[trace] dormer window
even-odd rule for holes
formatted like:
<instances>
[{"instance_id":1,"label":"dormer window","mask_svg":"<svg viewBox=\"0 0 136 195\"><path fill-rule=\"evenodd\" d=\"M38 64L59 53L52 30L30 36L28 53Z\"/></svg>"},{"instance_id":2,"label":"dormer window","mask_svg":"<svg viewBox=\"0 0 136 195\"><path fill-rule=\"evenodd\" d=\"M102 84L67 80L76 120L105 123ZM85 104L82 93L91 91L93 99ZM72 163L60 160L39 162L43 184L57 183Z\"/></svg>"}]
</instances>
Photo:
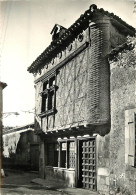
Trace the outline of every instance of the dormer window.
<instances>
[{"instance_id":1,"label":"dormer window","mask_svg":"<svg viewBox=\"0 0 136 195\"><path fill-rule=\"evenodd\" d=\"M55 40L61 37L62 34L66 32L67 29L60 25L56 24L55 24L50 34L52 35L52 40Z\"/></svg>"}]
</instances>

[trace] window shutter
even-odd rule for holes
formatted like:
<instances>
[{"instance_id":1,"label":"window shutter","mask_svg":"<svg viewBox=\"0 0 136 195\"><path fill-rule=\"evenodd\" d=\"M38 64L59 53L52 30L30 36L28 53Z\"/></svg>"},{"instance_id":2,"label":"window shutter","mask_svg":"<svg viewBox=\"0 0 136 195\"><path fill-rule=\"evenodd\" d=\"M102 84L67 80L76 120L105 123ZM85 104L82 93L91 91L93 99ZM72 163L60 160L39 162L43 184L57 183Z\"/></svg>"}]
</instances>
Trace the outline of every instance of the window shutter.
<instances>
[{"instance_id":1,"label":"window shutter","mask_svg":"<svg viewBox=\"0 0 136 195\"><path fill-rule=\"evenodd\" d=\"M129 165L134 166L135 154L135 133L134 122L131 123L131 122L127 125L129 125L129 148L128 161Z\"/></svg>"},{"instance_id":2,"label":"window shutter","mask_svg":"<svg viewBox=\"0 0 136 195\"><path fill-rule=\"evenodd\" d=\"M135 165L135 132L136 134L135 129L135 115L134 111L136 110L132 109L131 110L127 110L125 113L125 162L130 165L133 166Z\"/></svg>"}]
</instances>

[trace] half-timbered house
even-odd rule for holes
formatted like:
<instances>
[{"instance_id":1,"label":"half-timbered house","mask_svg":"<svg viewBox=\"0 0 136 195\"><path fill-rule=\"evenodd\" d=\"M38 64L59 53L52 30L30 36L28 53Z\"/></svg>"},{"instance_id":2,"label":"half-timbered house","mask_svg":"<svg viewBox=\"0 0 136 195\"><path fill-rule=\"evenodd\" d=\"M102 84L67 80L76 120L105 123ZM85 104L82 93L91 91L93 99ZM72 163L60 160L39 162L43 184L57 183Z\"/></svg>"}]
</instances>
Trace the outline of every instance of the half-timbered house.
<instances>
[{"instance_id":1,"label":"half-timbered house","mask_svg":"<svg viewBox=\"0 0 136 195\"><path fill-rule=\"evenodd\" d=\"M86 189L103 191L108 194L109 192L109 186L110 162L109 158L110 134L110 67L108 61L107 54L115 47L125 42L127 35L134 36L134 28L127 24L118 17L102 9L98 9L96 5L91 5L89 9L82 15L67 29L57 24L53 28L51 32L52 38L52 42L32 64L27 70L34 75L35 83L35 104L36 108L35 127L35 131L41 137L40 150L39 167L41 177L45 178L50 176L63 178L67 185L73 187L82 187Z\"/></svg>"}]
</instances>

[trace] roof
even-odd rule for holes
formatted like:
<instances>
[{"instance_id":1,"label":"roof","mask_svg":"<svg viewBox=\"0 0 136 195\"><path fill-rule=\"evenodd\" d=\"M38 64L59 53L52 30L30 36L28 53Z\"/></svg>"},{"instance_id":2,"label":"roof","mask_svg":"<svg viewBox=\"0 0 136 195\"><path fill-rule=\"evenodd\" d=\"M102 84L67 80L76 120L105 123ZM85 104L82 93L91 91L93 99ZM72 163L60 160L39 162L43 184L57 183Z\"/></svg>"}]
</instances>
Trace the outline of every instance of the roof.
<instances>
[{"instance_id":1,"label":"roof","mask_svg":"<svg viewBox=\"0 0 136 195\"><path fill-rule=\"evenodd\" d=\"M32 124L29 124L22 126L10 129L8 130L4 130L3 128L3 134L7 134L20 131L23 130L27 130L25 129L29 130L31 129L29 128L34 129L34 123L30 123Z\"/></svg>"},{"instance_id":2,"label":"roof","mask_svg":"<svg viewBox=\"0 0 136 195\"><path fill-rule=\"evenodd\" d=\"M89 8L89 9L85 11L85 13L80 16L75 22L57 39L53 40L51 43L40 55L28 68L28 70L30 73L34 73L42 64L44 60L44 64L49 62L52 58L54 56L59 52L59 50L63 49L63 47L67 45L70 41L73 38L87 28L88 24L89 24L89 20L93 19L94 14L97 13L100 15L105 15L109 17L115 25L119 27L119 26L121 23L123 27L124 25L123 32L124 34L125 32L124 28L127 28L131 36L134 35L135 31L135 29L120 18L112 13L107 12L109 11L104 11L104 9L98 9L96 5L94 4L92 4Z\"/></svg>"},{"instance_id":3,"label":"roof","mask_svg":"<svg viewBox=\"0 0 136 195\"><path fill-rule=\"evenodd\" d=\"M125 50L132 50L134 47L134 45L130 43L129 45L127 42L123 44L118 46L115 48L111 50L111 52L106 56L110 59L108 60L114 60L112 59L116 60L116 56L121 52Z\"/></svg>"}]
</instances>

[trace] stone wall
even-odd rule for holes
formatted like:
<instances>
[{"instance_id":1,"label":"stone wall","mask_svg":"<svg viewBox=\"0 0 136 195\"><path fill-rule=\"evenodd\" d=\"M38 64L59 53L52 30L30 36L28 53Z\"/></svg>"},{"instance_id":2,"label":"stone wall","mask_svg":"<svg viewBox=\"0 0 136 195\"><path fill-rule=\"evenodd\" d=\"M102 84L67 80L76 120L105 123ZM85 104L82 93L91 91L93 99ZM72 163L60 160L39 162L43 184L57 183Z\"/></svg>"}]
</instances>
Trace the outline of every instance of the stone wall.
<instances>
[{"instance_id":1,"label":"stone wall","mask_svg":"<svg viewBox=\"0 0 136 195\"><path fill-rule=\"evenodd\" d=\"M120 58L122 59L116 62L112 62L110 67L111 73L110 83L111 95L111 122L110 143L110 185L111 189L110 190L110 194L114 194L116 192L114 191L119 192L122 194L130 194L134 195L135 193L135 180L134 175L136 174L136 170L135 168L125 164L125 110L128 110L136 107L135 96L135 86L136 78L135 76L136 72L134 67L133 66L129 67L129 62L127 68L123 65L127 63L125 61L127 58L127 52L126 54Z\"/></svg>"},{"instance_id":2,"label":"stone wall","mask_svg":"<svg viewBox=\"0 0 136 195\"><path fill-rule=\"evenodd\" d=\"M97 138L97 169L97 191L101 194L109 195L109 178L110 168L109 151L110 138L109 133L108 135L102 136L98 135Z\"/></svg>"}]
</instances>

